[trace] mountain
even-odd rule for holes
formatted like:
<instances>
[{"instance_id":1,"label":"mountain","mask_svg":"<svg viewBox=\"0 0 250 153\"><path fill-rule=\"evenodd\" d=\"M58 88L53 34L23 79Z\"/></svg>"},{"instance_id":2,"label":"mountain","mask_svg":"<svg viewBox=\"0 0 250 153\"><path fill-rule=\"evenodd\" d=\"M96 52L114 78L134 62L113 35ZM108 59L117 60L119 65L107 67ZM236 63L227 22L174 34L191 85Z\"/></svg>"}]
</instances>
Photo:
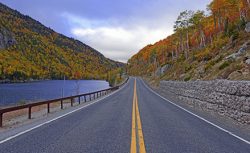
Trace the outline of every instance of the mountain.
<instances>
[{"instance_id":1,"label":"mountain","mask_svg":"<svg viewBox=\"0 0 250 153\"><path fill-rule=\"evenodd\" d=\"M250 15L250 2L247 0L213 0L208 6L208 12L187 10L180 13L174 25L174 33L166 38L152 45L149 45L143 48L128 61L128 70L131 75L137 75L149 77L155 80L163 79L166 80L181 80L185 81L192 80L231 79L229 80L250 80Z\"/></svg>"},{"instance_id":2,"label":"mountain","mask_svg":"<svg viewBox=\"0 0 250 153\"><path fill-rule=\"evenodd\" d=\"M117 62L104 57L101 53L87 45L77 40L62 35L43 25L39 22L8 7L0 3L0 79L2 80L6 79L15 80L38 79L62 79L64 75L69 79L105 79L108 75L107 73L111 71L116 71L125 65L123 63Z\"/></svg>"}]
</instances>

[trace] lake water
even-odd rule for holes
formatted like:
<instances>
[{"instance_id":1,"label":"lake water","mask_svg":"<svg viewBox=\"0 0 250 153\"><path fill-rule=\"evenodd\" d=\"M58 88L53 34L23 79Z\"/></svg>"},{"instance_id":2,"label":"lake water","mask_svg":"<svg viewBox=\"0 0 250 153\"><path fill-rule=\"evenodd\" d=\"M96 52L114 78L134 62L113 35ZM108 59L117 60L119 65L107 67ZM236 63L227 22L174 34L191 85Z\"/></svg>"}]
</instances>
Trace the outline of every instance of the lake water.
<instances>
[{"instance_id":1,"label":"lake water","mask_svg":"<svg viewBox=\"0 0 250 153\"><path fill-rule=\"evenodd\" d=\"M93 80L64 80L66 81L60 80L52 80L48 81L42 81L27 83L22 83L4 84L0 84L0 106L4 106L16 104L20 104L26 102L31 102L52 99L59 98L63 96L70 96L85 93L91 92L104 89L109 88L109 83L105 81Z\"/></svg>"}]
</instances>

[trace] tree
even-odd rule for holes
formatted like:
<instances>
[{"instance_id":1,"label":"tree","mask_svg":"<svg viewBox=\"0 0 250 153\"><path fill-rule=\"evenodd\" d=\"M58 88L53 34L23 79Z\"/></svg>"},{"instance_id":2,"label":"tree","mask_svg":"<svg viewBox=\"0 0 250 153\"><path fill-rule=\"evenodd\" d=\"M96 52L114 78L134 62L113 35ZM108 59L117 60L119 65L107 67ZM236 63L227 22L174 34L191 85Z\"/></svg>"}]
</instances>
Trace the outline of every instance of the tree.
<instances>
[{"instance_id":1,"label":"tree","mask_svg":"<svg viewBox=\"0 0 250 153\"><path fill-rule=\"evenodd\" d=\"M188 10L181 12L177 19L177 21L175 23L174 28L174 32L175 30L178 34L179 32L181 45L181 50L185 52L185 57L187 60L188 56L188 53L190 49L189 42L189 29L188 29L191 25L191 24L190 20L194 13L194 12L190 10L191 11L186 11ZM185 42L186 48L184 48L183 37L184 34L186 34L186 44Z\"/></svg>"},{"instance_id":2,"label":"tree","mask_svg":"<svg viewBox=\"0 0 250 153\"><path fill-rule=\"evenodd\" d=\"M194 13L190 19L190 21L189 21L194 28L197 33L199 33L200 41L200 47L205 47L206 43L205 45L205 37L203 25L204 20L206 16L205 15L204 11L202 11L198 10L198 11Z\"/></svg>"}]
</instances>

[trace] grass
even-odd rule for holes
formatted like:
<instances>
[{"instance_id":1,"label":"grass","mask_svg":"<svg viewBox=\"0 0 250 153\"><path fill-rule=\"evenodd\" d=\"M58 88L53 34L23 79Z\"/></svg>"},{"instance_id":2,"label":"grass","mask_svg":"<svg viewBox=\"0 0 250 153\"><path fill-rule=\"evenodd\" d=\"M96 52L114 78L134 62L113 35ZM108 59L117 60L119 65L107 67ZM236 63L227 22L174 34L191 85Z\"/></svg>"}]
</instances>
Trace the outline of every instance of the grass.
<instances>
[{"instance_id":1,"label":"grass","mask_svg":"<svg viewBox=\"0 0 250 153\"><path fill-rule=\"evenodd\" d=\"M221 56L220 55L217 59L213 59L208 62L205 66L205 71L207 71L213 67L213 66L221 61L222 61L223 57Z\"/></svg>"},{"instance_id":2,"label":"grass","mask_svg":"<svg viewBox=\"0 0 250 153\"><path fill-rule=\"evenodd\" d=\"M191 78L191 76L188 76L184 78L184 81L189 81Z\"/></svg>"}]
</instances>

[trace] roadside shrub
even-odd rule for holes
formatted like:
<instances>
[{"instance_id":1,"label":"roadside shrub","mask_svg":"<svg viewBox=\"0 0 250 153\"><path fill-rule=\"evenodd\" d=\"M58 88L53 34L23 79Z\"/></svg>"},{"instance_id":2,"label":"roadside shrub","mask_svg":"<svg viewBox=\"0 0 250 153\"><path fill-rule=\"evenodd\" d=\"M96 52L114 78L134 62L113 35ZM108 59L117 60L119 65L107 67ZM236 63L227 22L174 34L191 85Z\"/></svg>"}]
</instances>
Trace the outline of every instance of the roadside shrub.
<instances>
[{"instance_id":1,"label":"roadside shrub","mask_svg":"<svg viewBox=\"0 0 250 153\"><path fill-rule=\"evenodd\" d=\"M229 41L229 37L225 36L224 37L222 33L221 35L220 35L216 37L215 38L213 41L213 43L211 45L211 50L214 50L215 52L219 52L222 47L226 45Z\"/></svg>"},{"instance_id":2,"label":"roadside shrub","mask_svg":"<svg viewBox=\"0 0 250 153\"><path fill-rule=\"evenodd\" d=\"M230 65L230 62L226 61L224 62L219 66L219 70L222 70Z\"/></svg>"},{"instance_id":3,"label":"roadside shrub","mask_svg":"<svg viewBox=\"0 0 250 153\"><path fill-rule=\"evenodd\" d=\"M185 57L184 54L180 54L178 60L177 58L177 62L181 62L185 61Z\"/></svg>"},{"instance_id":4,"label":"roadside shrub","mask_svg":"<svg viewBox=\"0 0 250 153\"><path fill-rule=\"evenodd\" d=\"M206 71L213 67L216 63L220 62L223 58L222 56L218 56L220 57L218 58L214 60L214 59L208 62L205 66L205 71Z\"/></svg>"},{"instance_id":5,"label":"roadside shrub","mask_svg":"<svg viewBox=\"0 0 250 153\"><path fill-rule=\"evenodd\" d=\"M243 30L245 27L247 22L243 19L239 21L239 25L238 23L240 29Z\"/></svg>"},{"instance_id":6,"label":"roadside shrub","mask_svg":"<svg viewBox=\"0 0 250 153\"><path fill-rule=\"evenodd\" d=\"M184 78L184 81L189 81L191 78L191 76L188 76Z\"/></svg>"},{"instance_id":7,"label":"roadside shrub","mask_svg":"<svg viewBox=\"0 0 250 153\"><path fill-rule=\"evenodd\" d=\"M192 69L192 66L190 65L186 65L185 68L185 72L187 72Z\"/></svg>"},{"instance_id":8,"label":"roadside shrub","mask_svg":"<svg viewBox=\"0 0 250 153\"><path fill-rule=\"evenodd\" d=\"M233 30L235 31L232 31L232 33L230 33L230 37L232 38L232 42L233 41L239 38L239 32L237 30Z\"/></svg>"},{"instance_id":9,"label":"roadside shrub","mask_svg":"<svg viewBox=\"0 0 250 153\"><path fill-rule=\"evenodd\" d=\"M196 58L199 62L203 61L207 61L210 60L213 56L210 50L209 49L205 49L205 50L200 52L195 55L195 60Z\"/></svg>"},{"instance_id":10,"label":"roadside shrub","mask_svg":"<svg viewBox=\"0 0 250 153\"><path fill-rule=\"evenodd\" d=\"M210 69L215 65L215 61L212 61L208 62L205 66L205 71L209 70Z\"/></svg>"},{"instance_id":11,"label":"roadside shrub","mask_svg":"<svg viewBox=\"0 0 250 153\"><path fill-rule=\"evenodd\" d=\"M224 57L220 55L218 59L215 60L215 64L216 63L220 62L223 58Z\"/></svg>"}]
</instances>

